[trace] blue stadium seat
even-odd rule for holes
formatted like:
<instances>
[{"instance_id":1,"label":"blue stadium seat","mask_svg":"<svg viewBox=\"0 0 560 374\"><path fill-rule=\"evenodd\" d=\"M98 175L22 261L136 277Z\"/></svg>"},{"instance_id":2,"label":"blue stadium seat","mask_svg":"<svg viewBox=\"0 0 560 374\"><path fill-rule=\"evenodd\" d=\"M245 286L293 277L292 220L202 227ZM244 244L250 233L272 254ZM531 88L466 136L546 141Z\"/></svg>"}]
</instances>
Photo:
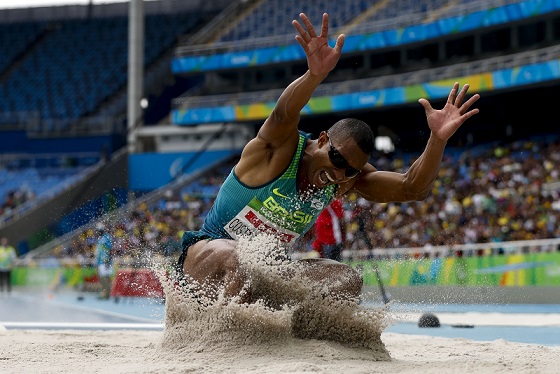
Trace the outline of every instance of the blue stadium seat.
<instances>
[{"instance_id":1,"label":"blue stadium seat","mask_svg":"<svg viewBox=\"0 0 560 374\"><path fill-rule=\"evenodd\" d=\"M125 86L127 78L128 28L128 19L124 16L110 18L95 18L87 20L63 20L47 24L43 22L0 25L0 73L9 68L16 58L20 58L13 71L8 70L6 76L0 85L0 113L5 113L0 118L0 125L10 121L9 114L21 112L38 112L43 120L64 120L69 124L82 117L91 114L105 101ZM173 46L178 36L194 28L200 21L201 15L183 13L167 15L147 15L145 21L145 42L144 59L145 65L150 65L165 51ZM36 43L33 48L24 53L32 43Z\"/></svg>"},{"instance_id":2,"label":"blue stadium seat","mask_svg":"<svg viewBox=\"0 0 560 374\"><path fill-rule=\"evenodd\" d=\"M44 32L45 24L39 22L35 23L31 22L26 23L0 24L0 72L2 72L31 44Z\"/></svg>"},{"instance_id":3,"label":"blue stadium seat","mask_svg":"<svg viewBox=\"0 0 560 374\"><path fill-rule=\"evenodd\" d=\"M31 167L19 169L0 169L0 214L9 212L10 209L13 209L22 204L29 199L41 198L43 194L56 192L61 190L75 179L80 171L87 166L67 167L51 167L55 165L44 164L41 168ZM15 194L21 197L15 200L9 200L10 196ZM8 209L7 205L11 206ZM34 160L40 163L40 161Z\"/></svg>"},{"instance_id":4,"label":"blue stadium seat","mask_svg":"<svg viewBox=\"0 0 560 374\"><path fill-rule=\"evenodd\" d=\"M458 2L451 2L447 0L390 0L387 4L371 15L362 20L361 24L372 23L378 21L397 18L415 16L415 23L420 23L429 17L433 19L438 17L438 13L435 11L447 9L448 10L453 7L464 6L464 5L479 0L462 0Z\"/></svg>"},{"instance_id":5,"label":"blue stadium seat","mask_svg":"<svg viewBox=\"0 0 560 374\"><path fill-rule=\"evenodd\" d=\"M293 18L299 20L299 13L304 12L310 18L316 29L320 30L320 24L323 12L329 13L329 17L330 27L339 27L347 24L369 8L381 0L340 1L320 0L309 2L302 2L296 7L290 2L282 0L266 0L261 3L229 31L221 37L221 41L229 41L292 34L296 32L290 22Z\"/></svg>"}]
</instances>

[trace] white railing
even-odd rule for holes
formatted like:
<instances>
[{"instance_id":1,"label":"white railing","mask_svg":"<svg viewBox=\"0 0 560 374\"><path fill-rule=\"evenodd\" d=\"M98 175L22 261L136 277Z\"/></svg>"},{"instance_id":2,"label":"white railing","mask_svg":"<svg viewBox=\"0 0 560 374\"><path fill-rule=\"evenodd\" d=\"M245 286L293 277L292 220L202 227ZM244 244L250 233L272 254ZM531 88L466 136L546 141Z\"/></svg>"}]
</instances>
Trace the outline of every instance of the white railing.
<instances>
[{"instance_id":1,"label":"white railing","mask_svg":"<svg viewBox=\"0 0 560 374\"><path fill-rule=\"evenodd\" d=\"M500 242L466 244L443 246L429 246L413 248L382 248L351 250L344 250L342 254L345 260L373 259L430 258L441 257L439 258L454 257L461 251L463 257L478 255L477 251L481 251L482 256L501 253L506 254L541 253L546 252L556 252L560 251L560 238L555 238L551 239ZM299 253L294 257L300 257L305 253Z\"/></svg>"},{"instance_id":2,"label":"white railing","mask_svg":"<svg viewBox=\"0 0 560 374\"><path fill-rule=\"evenodd\" d=\"M15 129L22 130L31 124L36 126L40 120L40 116L39 112L0 112L0 130L10 130Z\"/></svg>"},{"instance_id":3,"label":"white railing","mask_svg":"<svg viewBox=\"0 0 560 374\"><path fill-rule=\"evenodd\" d=\"M99 156L99 152L69 152L67 153L38 153L34 154L26 153L16 153L0 154L0 168L10 167L10 169L20 170L19 169L42 167L44 165L49 168L60 169L62 170L68 167L67 163L71 160L86 160L84 164L92 164L88 161L92 159L98 160Z\"/></svg>"},{"instance_id":4,"label":"white railing","mask_svg":"<svg viewBox=\"0 0 560 374\"><path fill-rule=\"evenodd\" d=\"M346 250L342 251L343 261L366 260L392 260L422 258L441 258L456 257L458 252L462 252L462 257L495 255L499 253L505 255L531 253L547 253L560 252L560 238L539 240L468 244L447 246L430 246L414 248L383 248L352 250ZM44 255L44 251L34 252L17 260L17 266L51 266L56 265L61 266L68 265L95 266L95 259L61 258L55 259ZM147 256L137 259L126 257L118 257L114 261L120 265L146 266L164 263L174 263L178 256L166 257L160 255L152 257ZM306 252L292 252L291 256L294 261L305 257ZM481 254L476 253L482 250Z\"/></svg>"},{"instance_id":5,"label":"white railing","mask_svg":"<svg viewBox=\"0 0 560 374\"><path fill-rule=\"evenodd\" d=\"M87 135L98 135L124 131L117 117L109 116L93 116L89 117L83 117L75 119L56 119L44 118L27 124L26 129L27 133L31 136L38 137L54 137L62 135L68 136Z\"/></svg>"}]
</instances>

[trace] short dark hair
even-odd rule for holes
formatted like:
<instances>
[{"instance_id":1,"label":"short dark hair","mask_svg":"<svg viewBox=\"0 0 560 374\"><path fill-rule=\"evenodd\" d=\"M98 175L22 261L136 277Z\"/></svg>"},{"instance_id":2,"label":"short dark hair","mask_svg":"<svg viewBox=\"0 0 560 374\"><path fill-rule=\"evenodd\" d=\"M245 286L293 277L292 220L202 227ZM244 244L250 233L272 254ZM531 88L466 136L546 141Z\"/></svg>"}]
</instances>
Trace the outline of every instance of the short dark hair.
<instances>
[{"instance_id":1,"label":"short dark hair","mask_svg":"<svg viewBox=\"0 0 560 374\"><path fill-rule=\"evenodd\" d=\"M363 152L369 155L374 151L374 134L370 127L364 122L360 120L352 118L346 118L341 120L340 120L330 127L327 133L339 141L348 138L352 138Z\"/></svg>"}]
</instances>

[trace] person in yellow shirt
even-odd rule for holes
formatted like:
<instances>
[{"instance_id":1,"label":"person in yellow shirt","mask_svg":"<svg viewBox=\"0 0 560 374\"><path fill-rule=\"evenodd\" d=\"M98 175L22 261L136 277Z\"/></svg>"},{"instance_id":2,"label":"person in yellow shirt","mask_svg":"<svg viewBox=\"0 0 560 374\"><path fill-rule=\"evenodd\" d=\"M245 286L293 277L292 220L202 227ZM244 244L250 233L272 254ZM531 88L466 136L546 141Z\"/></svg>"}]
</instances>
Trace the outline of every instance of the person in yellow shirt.
<instances>
[{"instance_id":1,"label":"person in yellow shirt","mask_svg":"<svg viewBox=\"0 0 560 374\"><path fill-rule=\"evenodd\" d=\"M17 255L15 250L13 246L9 245L8 239L4 237L0 240L0 292L4 292L4 286L6 285L7 294L11 293L11 274Z\"/></svg>"}]
</instances>

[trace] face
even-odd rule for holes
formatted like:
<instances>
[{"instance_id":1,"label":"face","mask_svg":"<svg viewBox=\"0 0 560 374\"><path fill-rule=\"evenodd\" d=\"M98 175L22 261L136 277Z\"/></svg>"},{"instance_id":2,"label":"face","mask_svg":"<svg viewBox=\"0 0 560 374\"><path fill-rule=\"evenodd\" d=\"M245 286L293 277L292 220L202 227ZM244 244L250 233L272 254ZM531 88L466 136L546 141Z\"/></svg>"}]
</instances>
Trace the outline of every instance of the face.
<instances>
[{"instance_id":1,"label":"face","mask_svg":"<svg viewBox=\"0 0 560 374\"><path fill-rule=\"evenodd\" d=\"M363 152L358 146L353 139L340 139L332 138L328 133L323 132L319 139L320 164L316 165L317 169L314 173L313 184L319 187L325 187L331 184L337 184L349 181L357 176L368 160L368 155Z\"/></svg>"}]
</instances>

